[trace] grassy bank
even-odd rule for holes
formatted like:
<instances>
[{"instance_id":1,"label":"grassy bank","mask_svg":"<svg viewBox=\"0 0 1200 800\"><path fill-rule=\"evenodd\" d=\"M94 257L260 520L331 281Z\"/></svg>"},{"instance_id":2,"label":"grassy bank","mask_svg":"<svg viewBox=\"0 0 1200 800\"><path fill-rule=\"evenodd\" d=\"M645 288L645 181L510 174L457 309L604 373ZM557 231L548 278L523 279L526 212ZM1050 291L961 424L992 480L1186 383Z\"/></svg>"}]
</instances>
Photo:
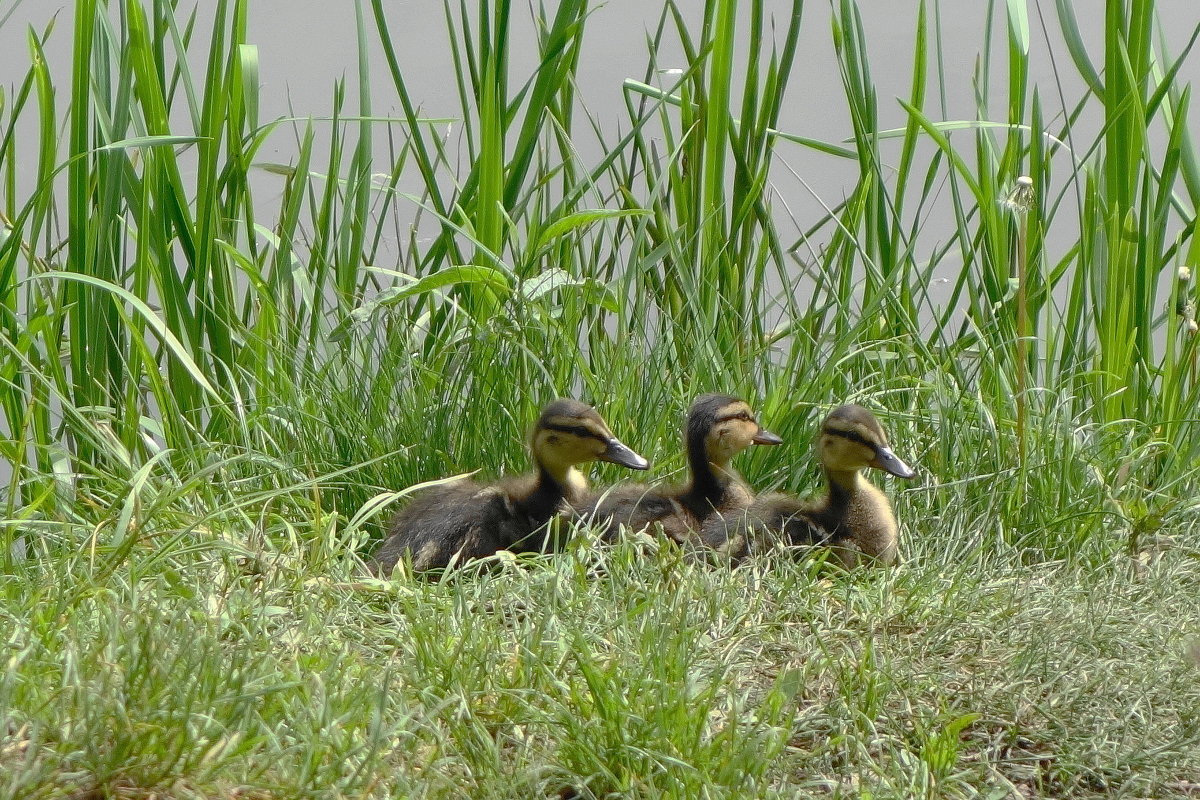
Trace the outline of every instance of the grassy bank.
<instances>
[{"instance_id":1,"label":"grassy bank","mask_svg":"<svg viewBox=\"0 0 1200 800\"><path fill-rule=\"evenodd\" d=\"M1194 790L1200 734L1194 712L1200 692L1181 634L1199 625L1195 561L1166 556L1133 582L1124 564L1085 567L1063 563L1022 564L1021 553L1002 547L960 548L948 555L940 534L913 542L908 564L891 573L833 580L789 559L768 560L734 571L700 567L670 551L581 549L547 564L513 565L432 585L355 586L344 570L315 571L293 554L256 552L209 537L168 553L147 546L128 556L115 576L104 559L64 559L5 587L4 617L12 645L0 700L18 712L1 752L4 796L221 797L539 797L543 796L734 797L1181 797Z\"/></svg>"},{"instance_id":2,"label":"grassy bank","mask_svg":"<svg viewBox=\"0 0 1200 800\"><path fill-rule=\"evenodd\" d=\"M452 140L410 94L389 3L357 3L358 71L335 88L333 118L260 120L259 55L247 33L247 3L220 0L199 14L164 1L80 2L54 28L29 32L30 67L0 96L0 425L10 470L0 531L7 661L0 683L0 797L582 796L1175 797L1199 790L1197 533L1196 212L1200 178L1188 129L1187 53L1162 52L1150 0L1109 0L1103 41L1084 41L1069 5L988 4L972 120L947 118L946 85L965 80L961 66L943 63L942 5L919 5L905 127L882 131L875 58L854 2L833 3L829 33L850 122L845 141L815 141L779 121L801 67L797 41L815 9L713 0L700 9L666 2L620 115L593 118L575 94L592 5L567 0L537 13L533 72L512 68L513 26L529 12L501 1L445 10L461 110ZM708 389L744 394L788 444L740 462L755 487L811 491L813 426L830 405L853 399L878 411L899 454L922 469L913 486L887 485L901 516L907 561L896 572L845 577L778 557L734 571L700 566L671 549L592 548L585 532L567 556L425 583L364 583L354 569L409 486L448 474L524 469L523 436L539 405L560 394L595 402L619 437L654 460L657 477L683 469L678 426L691 397ZM816 218L792 219L772 186L800 151L855 166L854 181ZM1084 87L1075 98L1030 80L1030 51L1043 23L1064 48L1056 67ZM72 64L45 59L48 36L73 38ZM268 163L269 146L295 141L288 164ZM1032 178L1033 200L1006 202L1023 175ZM395 98L396 118L377 116L378 93ZM627 477L605 467L597 483Z\"/></svg>"}]
</instances>

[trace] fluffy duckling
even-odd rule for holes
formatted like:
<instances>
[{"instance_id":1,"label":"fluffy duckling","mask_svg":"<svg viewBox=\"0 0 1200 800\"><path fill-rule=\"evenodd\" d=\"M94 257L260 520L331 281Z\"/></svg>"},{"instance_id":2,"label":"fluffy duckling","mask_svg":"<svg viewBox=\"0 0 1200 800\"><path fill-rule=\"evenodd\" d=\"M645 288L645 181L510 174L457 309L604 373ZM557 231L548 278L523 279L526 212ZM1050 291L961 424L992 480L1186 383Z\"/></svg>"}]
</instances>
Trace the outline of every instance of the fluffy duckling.
<instances>
[{"instance_id":1,"label":"fluffy duckling","mask_svg":"<svg viewBox=\"0 0 1200 800\"><path fill-rule=\"evenodd\" d=\"M715 513L731 513L750 504L754 496L729 464L734 456L751 445L778 445L782 439L759 426L749 405L742 400L724 394L707 394L699 397L692 404L685 427L685 443L691 477L690 482L682 486L654 488L638 484L619 486L603 495L579 512L580 517L597 521L604 530L604 540L612 540L620 524L637 532L659 526L667 537L681 543L698 531L702 522Z\"/></svg>"},{"instance_id":2,"label":"fluffy duckling","mask_svg":"<svg viewBox=\"0 0 1200 800\"><path fill-rule=\"evenodd\" d=\"M743 512L710 520L701 533L701 539L707 545L730 555L736 561L775 542L793 546L830 545L843 566L854 567L862 556L888 565L897 558L897 523L887 497L861 474L869 466L902 478L914 478L915 472L892 452L883 429L872 413L861 406L850 404L835 408L823 422L817 450L827 482L826 495L808 502L780 493L762 495Z\"/></svg>"},{"instance_id":3,"label":"fluffy duckling","mask_svg":"<svg viewBox=\"0 0 1200 800\"><path fill-rule=\"evenodd\" d=\"M576 400L559 399L544 407L531 435L531 449L536 471L526 476L506 478L485 487L467 479L422 493L394 517L388 527L388 535L371 560L369 567L375 574L387 576L407 553L411 556L414 572L447 567L453 560L462 561L489 556L502 549L519 552L542 551L547 546L547 526L567 505L583 501L587 482L575 466L598 459L638 470L646 470L650 463L619 441L594 409Z\"/></svg>"}]
</instances>

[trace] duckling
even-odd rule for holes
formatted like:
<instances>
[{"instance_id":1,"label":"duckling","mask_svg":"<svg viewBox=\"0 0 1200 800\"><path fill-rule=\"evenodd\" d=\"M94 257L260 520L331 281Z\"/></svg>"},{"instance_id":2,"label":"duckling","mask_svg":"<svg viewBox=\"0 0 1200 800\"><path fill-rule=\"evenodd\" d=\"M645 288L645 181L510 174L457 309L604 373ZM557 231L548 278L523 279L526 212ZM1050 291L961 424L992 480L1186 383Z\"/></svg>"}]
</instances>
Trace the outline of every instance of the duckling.
<instances>
[{"instance_id":1,"label":"duckling","mask_svg":"<svg viewBox=\"0 0 1200 800\"><path fill-rule=\"evenodd\" d=\"M844 567L855 567L861 556L888 565L896 560L898 525L887 497L861 474L869 466L906 479L916 476L914 471L891 451L882 427L872 413L859 405L847 404L834 409L823 422L817 452L828 484L825 496L807 503L785 494L775 493L761 496L742 512L711 520L700 533L703 543L731 556L736 561L777 541L792 546L829 545Z\"/></svg>"},{"instance_id":2,"label":"duckling","mask_svg":"<svg viewBox=\"0 0 1200 800\"><path fill-rule=\"evenodd\" d=\"M691 476L690 482L682 486L654 488L638 484L618 486L579 511L580 518L596 520L604 530L603 539L611 542L620 524L635 532L659 526L669 539L682 543L694 535L703 521L715 513L728 513L747 507L753 499L753 494L729 464L734 456L751 445L779 445L784 440L760 426L748 404L737 398L722 394L705 394L693 401L685 427L685 443Z\"/></svg>"},{"instance_id":3,"label":"duckling","mask_svg":"<svg viewBox=\"0 0 1200 800\"><path fill-rule=\"evenodd\" d=\"M467 479L423 493L391 519L387 537L368 564L375 575L389 575L403 555L410 554L415 572L447 567L453 560L462 561L489 556L502 549L518 552L541 551L547 547L547 528L552 519L569 504L583 501L587 482L575 466L598 459L638 470L646 470L650 463L617 439L598 413L588 405L571 399L559 399L544 407L531 435L531 449L536 471L525 476L505 478L485 487Z\"/></svg>"}]
</instances>

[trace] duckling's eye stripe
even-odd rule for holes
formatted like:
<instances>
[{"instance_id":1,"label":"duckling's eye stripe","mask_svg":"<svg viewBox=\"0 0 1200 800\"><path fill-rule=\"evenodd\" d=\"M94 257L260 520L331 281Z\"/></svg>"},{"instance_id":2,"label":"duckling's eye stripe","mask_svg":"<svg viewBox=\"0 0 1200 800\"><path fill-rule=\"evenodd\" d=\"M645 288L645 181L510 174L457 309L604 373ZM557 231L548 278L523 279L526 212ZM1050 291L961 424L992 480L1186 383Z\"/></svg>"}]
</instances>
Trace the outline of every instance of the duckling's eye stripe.
<instances>
[{"instance_id":1,"label":"duckling's eye stripe","mask_svg":"<svg viewBox=\"0 0 1200 800\"><path fill-rule=\"evenodd\" d=\"M549 423L542 426L544 429L559 432L571 434L583 438L592 438L607 442L607 438L594 431L583 426L560 425L558 424Z\"/></svg>"},{"instance_id":2,"label":"duckling's eye stripe","mask_svg":"<svg viewBox=\"0 0 1200 800\"><path fill-rule=\"evenodd\" d=\"M828 427L824 429L824 433L841 437L875 450L877 448L877 444L868 440L867 438L854 431Z\"/></svg>"},{"instance_id":3,"label":"duckling's eye stripe","mask_svg":"<svg viewBox=\"0 0 1200 800\"><path fill-rule=\"evenodd\" d=\"M732 420L737 420L754 421L752 416L743 411L738 412L718 417L716 421L719 423Z\"/></svg>"}]
</instances>

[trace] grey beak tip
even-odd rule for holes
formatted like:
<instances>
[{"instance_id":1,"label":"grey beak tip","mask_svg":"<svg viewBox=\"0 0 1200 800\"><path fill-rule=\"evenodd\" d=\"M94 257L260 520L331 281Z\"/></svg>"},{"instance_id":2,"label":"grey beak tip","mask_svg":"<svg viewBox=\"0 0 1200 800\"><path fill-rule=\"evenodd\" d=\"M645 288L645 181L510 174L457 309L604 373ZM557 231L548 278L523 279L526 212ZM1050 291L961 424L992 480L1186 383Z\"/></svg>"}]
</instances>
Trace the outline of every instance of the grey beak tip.
<instances>
[{"instance_id":1,"label":"grey beak tip","mask_svg":"<svg viewBox=\"0 0 1200 800\"><path fill-rule=\"evenodd\" d=\"M648 460L638 454L618 440L614 439L609 442L607 451L600 457L604 460L637 470L647 470L650 465Z\"/></svg>"},{"instance_id":2,"label":"grey beak tip","mask_svg":"<svg viewBox=\"0 0 1200 800\"><path fill-rule=\"evenodd\" d=\"M762 445L781 445L784 441L780 436L765 430L760 430L752 440L755 444Z\"/></svg>"},{"instance_id":3,"label":"grey beak tip","mask_svg":"<svg viewBox=\"0 0 1200 800\"><path fill-rule=\"evenodd\" d=\"M882 469L887 472L897 477L904 479L910 479L916 476L916 472L910 466L900 459L889 448L882 448L879 452L879 457Z\"/></svg>"}]
</instances>

